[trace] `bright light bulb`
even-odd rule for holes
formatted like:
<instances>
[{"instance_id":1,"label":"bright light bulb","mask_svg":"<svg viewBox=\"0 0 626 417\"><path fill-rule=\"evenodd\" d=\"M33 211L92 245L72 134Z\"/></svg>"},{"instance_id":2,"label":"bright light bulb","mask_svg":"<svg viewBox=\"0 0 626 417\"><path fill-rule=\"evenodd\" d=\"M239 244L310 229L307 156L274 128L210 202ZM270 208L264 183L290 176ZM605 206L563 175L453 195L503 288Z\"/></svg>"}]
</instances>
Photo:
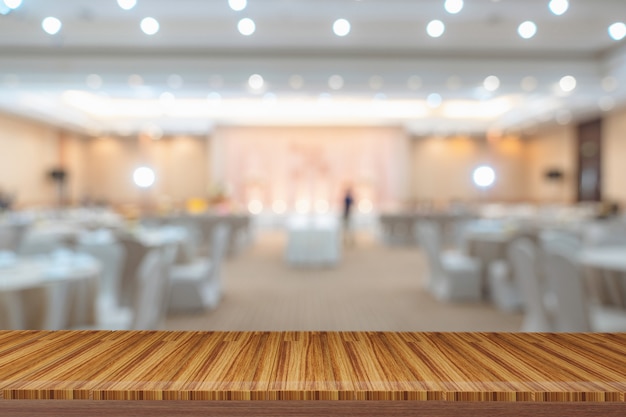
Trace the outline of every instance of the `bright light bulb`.
<instances>
[{"instance_id":1,"label":"bright light bulb","mask_svg":"<svg viewBox=\"0 0 626 417\"><path fill-rule=\"evenodd\" d=\"M19 8L22 3L22 0L3 0L4 4L10 9L14 9L12 10Z\"/></svg>"},{"instance_id":2,"label":"bright light bulb","mask_svg":"<svg viewBox=\"0 0 626 417\"><path fill-rule=\"evenodd\" d=\"M521 84L520 84L522 89L527 92L531 92L537 88L538 82L536 78L532 76L526 76L521 80Z\"/></svg>"},{"instance_id":3,"label":"bright light bulb","mask_svg":"<svg viewBox=\"0 0 626 417\"><path fill-rule=\"evenodd\" d=\"M97 74L89 74L86 78L86 82L87 86L94 90L98 89L102 86L103 82L101 77Z\"/></svg>"},{"instance_id":4,"label":"bright light bulb","mask_svg":"<svg viewBox=\"0 0 626 417\"><path fill-rule=\"evenodd\" d=\"M484 81L483 80L483 85L486 90L492 92L497 90L500 86L500 81L498 77L493 75L489 75L491 76L486 77Z\"/></svg>"},{"instance_id":5,"label":"bright light bulb","mask_svg":"<svg viewBox=\"0 0 626 417\"><path fill-rule=\"evenodd\" d=\"M169 88L173 89L177 89L181 88L184 82L182 77L178 74L171 74L167 79L167 84Z\"/></svg>"},{"instance_id":6,"label":"bright light bulb","mask_svg":"<svg viewBox=\"0 0 626 417\"><path fill-rule=\"evenodd\" d=\"M464 4L463 0L446 0L444 4L444 7L447 12L451 14L455 14L460 12L463 8Z\"/></svg>"},{"instance_id":7,"label":"bright light bulb","mask_svg":"<svg viewBox=\"0 0 626 417\"><path fill-rule=\"evenodd\" d=\"M117 0L117 2L120 8L121 8L124 10L129 10L135 7L137 3L137 1L135 0Z\"/></svg>"},{"instance_id":8,"label":"bright light bulb","mask_svg":"<svg viewBox=\"0 0 626 417\"><path fill-rule=\"evenodd\" d=\"M492 185L495 181L495 171L491 167L487 166L480 166L474 170L472 178L473 178L473 183L480 187L488 187Z\"/></svg>"},{"instance_id":9,"label":"bright light bulb","mask_svg":"<svg viewBox=\"0 0 626 417\"><path fill-rule=\"evenodd\" d=\"M43 19L42 23L42 27L45 32L51 35L54 35L58 33L62 27L62 24L60 20L55 17L47 17Z\"/></svg>"},{"instance_id":10,"label":"bright light bulb","mask_svg":"<svg viewBox=\"0 0 626 417\"><path fill-rule=\"evenodd\" d=\"M525 21L518 26L518 35L524 39L529 39L535 36L535 35L537 31L537 27L535 23L531 21Z\"/></svg>"},{"instance_id":11,"label":"bright light bulb","mask_svg":"<svg viewBox=\"0 0 626 417\"><path fill-rule=\"evenodd\" d=\"M247 4L247 0L228 0L228 3L231 9L235 11L240 11L246 8Z\"/></svg>"},{"instance_id":12,"label":"bright light bulb","mask_svg":"<svg viewBox=\"0 0 626 417\"><path fill-rule=\"evenodd\" d=\"M331 75L333 76L329 77L328 84L330 88L334 90L338 90L342 88L344 84L344 78L339 75Z\"/></svg>"},{"instance_id":13,"label":"bright light bulb","mask_svg":"<svg viewBox=\"0 0 626 417\"><path fill-rule=\"evenodd\" d=\"M551 0L548 6L551 12L556 15L559 16L563 14L567 11L569 7L569 3L568 0Z\"/></svg>"},{"instance_id":14,"label":"bright light bulb","mask_svg":"<svg viewBox=\"0 0 626 417\"><path fill-rule=\"evenodd\" d=\"M559 85L562 91L566 92L570 92L574 90L576 87L577 83L576 79L572 76L568 75L561 78L559 82Z\"/></svg>"},{"instance_id":15,"label":"bright light bulb","mask_svg":"<svg viewBox=\"0 0 626 417\"><path fill-rule=\"evenodd\" d=\"M338 19L334 22L333 27L333 31L336 35L341 37L345 36L350 33L351 27L351 26L348 20L344 19Z\"/></svg>"},{"instance_id":16,"label":"bright light bulb","mask_svg":"<svg viewBox=\"0 0 626 417\"><path fill-rule=\"evenodd\" d=\"M153 35L157 33L159 31L160 27L159 22L155 19L151 17L147 17L143 19L142 20L140 24L141 30L147 35Z\"/></svg>"},{"instance_id":17,"label":"bright light bulb","mask_svg":"<svg viewBox=\"0 0 626 417\"><path fill-rule=\"evenodd\" d=\"M611 24L608 29L609 34L612 39L618 41L622 39L626 36L626 25L622 22L618 22Z\"/></svg>"},{"instance_id":18,"label":"bright light bulb","mask_svg":"<svg viewBox=\"0 0 626 417\"><path fill-rule=\"evenodd\" d=\"M239 21L237 26L238 30L242 35L247 36L251 35L255 32L256 28L255 22L252 19L248 18L244 18Z\"/></svg>"},{"instance_id":19,"label":"bright light bulb","mask_svg":"<svg viewBox=\"0 0 626 417\"><path fill-rule=\"evenodd\" d=\"M263 205L261 201L259 200L251 200L248 204L248 209L251 214L259 214L261 213L263 209Z\"/></svg>"},{"instance_id":20,"label":"bright light bulb","mask_svg":"<svg viewBox=\"0 0 626 417\"><path fill-rule=\"evenodd\" d=\"M440 94L436 93L432 93L428 95L427 100L427 105L431 108L435 108L439 107L442 103L442 98Z\"/></svg>"},{"instance_id":21,"label":"bright light bulb","mask_svg":"<svg viewBox=\"0 0 626 417\"><path fill-rule=\"evenodd\" d=\"M249 86L254 90L259 90L263 88L264 84L264 80L262 76L258 74L254 74L249 77L248 82Z\"/></svg>"},{"instance_id":22,"label":"bright light bulb","mask_svg":"<svg viewBox=\"0 0 626 417\"><path fill-rule=\"evenodd\" d=\"M145 167L139 167L134 171L133 176L134 183L141 188L147 188L153 185L155 181L155 172L151 168Z\"/></svg>"},{"instance_id":23,"label":"bright light bulb","mask_svg":"<svg viewBox=\"0 0 626 417\"><path fill-rule=\"evenodd\" d=\"M428 35L434 38L440 37L445 31L445 26L443 22L439 20L432 20L432 21L428 23L426 30Z\"/></svg>"}]
</instances>

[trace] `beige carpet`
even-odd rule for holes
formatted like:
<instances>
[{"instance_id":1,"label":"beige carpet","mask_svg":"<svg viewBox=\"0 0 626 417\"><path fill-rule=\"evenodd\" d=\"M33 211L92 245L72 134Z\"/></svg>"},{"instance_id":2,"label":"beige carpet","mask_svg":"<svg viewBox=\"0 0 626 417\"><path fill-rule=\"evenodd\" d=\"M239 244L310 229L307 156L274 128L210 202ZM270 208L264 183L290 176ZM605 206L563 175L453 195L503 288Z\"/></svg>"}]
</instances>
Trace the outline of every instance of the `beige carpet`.
<instances>
[{"instance_id":1,"label":"beige carpet","mask_svg":"<svg viewBox=\"0 0 626 417\"><path fill-rule=\"evenodd\" d=\"M460 304L439 302L422 289L420 281L425 275L427 265L423 256L416 248L384 247L366 235L359 235L355 247L344 250L340 264L335 268L308 269L294 268L287 265L282 258L287 236L279 232L267 232L257 236L253 245L235 257L226 261L223 268L224 297L218 308L205 313L169 316L164 327L169 330L359 330L386 331L519 331L522 319L521 315L500 312L488 304Z\"/></svg>"}]
</instances>

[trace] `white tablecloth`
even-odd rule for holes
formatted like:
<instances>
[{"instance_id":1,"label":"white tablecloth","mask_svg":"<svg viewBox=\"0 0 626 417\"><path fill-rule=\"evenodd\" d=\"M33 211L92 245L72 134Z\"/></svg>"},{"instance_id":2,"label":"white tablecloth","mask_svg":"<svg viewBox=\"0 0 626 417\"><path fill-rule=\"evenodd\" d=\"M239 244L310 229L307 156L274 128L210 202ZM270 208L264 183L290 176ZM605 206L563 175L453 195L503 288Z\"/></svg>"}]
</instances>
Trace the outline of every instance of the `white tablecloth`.
<instances>
[{"instance_id":1,"label":"white tablecloth","mask_svg":"<svg viewBox=\"0 0 626 417\"><path fill-rule=\"evenodd\" d=\"M318 266L333 265L339 261L341 252L341 231L339 219L335 217L327 216L294 216L287 220L288 240L286 252L286 259L289 264L298 265Z\"/></svg>"},{"instance_id":2,"label":"white tablecloth","mask_svg":"<svg viewBox=\"0 0 626 417\"><path fill-rule=\"evenodd\" d=\"M0 254L0 329L45 329L54 330L76 326L93 324L95 320L95 312L98 281L101 266L95 259L86 255L59 252L50 256L16 257L6 253Z\"/></svg>"}]
</instances>

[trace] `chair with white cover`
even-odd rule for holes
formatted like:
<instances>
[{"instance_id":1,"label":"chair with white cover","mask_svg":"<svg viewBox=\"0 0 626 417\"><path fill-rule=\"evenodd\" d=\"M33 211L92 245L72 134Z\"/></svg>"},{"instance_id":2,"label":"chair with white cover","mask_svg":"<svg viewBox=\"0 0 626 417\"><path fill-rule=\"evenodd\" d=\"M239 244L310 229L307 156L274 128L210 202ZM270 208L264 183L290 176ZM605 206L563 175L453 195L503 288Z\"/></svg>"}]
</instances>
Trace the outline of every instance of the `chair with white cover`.
<instances>
[{"instance_id":1,"label":"chair with white cover","mask_svg":"<svg viewBox=\"0 0 626 417\"><path fill-rule=\"evenodd\" d=\"M102 268L98 290L98 304L99 308L105 310L114 309L119 306L118 297L120 281L125 258L125 249L121 244L113 240L100 242L96 241L80 240L76 248L77 251L89 254L100 261Z\"/></svg>"},{"instance_id":2,"label":"chair with white cover","mask_svg":"<svg viewBox=\"0 0 626 417\"><path fill-rule=\"evenodd\" d=\"M513 273L514 278L520 291L524 310L524 319L521 331L526 332L548 332L552 331L551 317L550 318L549 310L546 306L546 291L540 275L538 250L535 243L530 239L526 237L521 237L516 239L509 245L508 252L508 256Z\"/></svg>"},{"instance_id":3,"label":"chair with white cover","mask_svg":"<svg viewBox=\"0 0 626 417\"><path fill-rule=\"evenodd\" d=\"M522 308L522 298L517 283L514 278L512 269L509 262L505 260L495 260L490 263L487 268L487 276L490 298L498 309L509 312L516 311Z\"/></svg>"},{"instance_id":4,"label":"chair with white cover","mask_svg":"<svg viewBox=\"0 0 626 417\"><path fill-rule=\"evenodd\" d=\"M429 263L429 275L428 288L437 299L450 301L461 300L479 301L482 297L481 264L478 260L467 256L459 252L441 251L441 235L437 225L430 222L418 222L415 227L416 235L420 246L426 253Z\"/></svg>"},{"instance_id":5,"label":"chair with white cover","mask_svg":"<svg viewBox=\"0 0 626 417\"><path fill-rule=\"evenodd\" d=\"M584 280L581 267L576 260L576 254L566 243L563 246L555 245L546 248L544 269L546 278L555 297L556 304L554 310L554 331L561 332L588 332L592 331L605 332L626 332L626 311L590 304L585 289Z\"/></svg>"},{"instance_id":6,"label":"chair with white cover","mask_svg":"<svg viewBox=\"0 0 626 417\"><path fill-rule=\"evenodd\" d=\"M165 263L163 259L163 252L159 249L154 249L147 254L142 261L137 273L137 291L134 295L132 306L128 308L121 308L114 311L99 312L97 324L89 327L104 330L151 330L158 329L165 315L168 292L168 286Z\"/></svg>"},{"instance_id":7,"label":"chair with white cover","mask_svg":"<svg viewBox=\"0 0 626 417\"><path fill-rule=\"evenodd\" d=\"M211 254L210 258L199 258L187 264L173 265L170 271L170 293L169 310L175 312L200 310L208 308L215 308L219 303L221 296L221 264L227 248L230 230L228 224L219 223L214 226L212 233Z\"/></svg>"}]
</instances>

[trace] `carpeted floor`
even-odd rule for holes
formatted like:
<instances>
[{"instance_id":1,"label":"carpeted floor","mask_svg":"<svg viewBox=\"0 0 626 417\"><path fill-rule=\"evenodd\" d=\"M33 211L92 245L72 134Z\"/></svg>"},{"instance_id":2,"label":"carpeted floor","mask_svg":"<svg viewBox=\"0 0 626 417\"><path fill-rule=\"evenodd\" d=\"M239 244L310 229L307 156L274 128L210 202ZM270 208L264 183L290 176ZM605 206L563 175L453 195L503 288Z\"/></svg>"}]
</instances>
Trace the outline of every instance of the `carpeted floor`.
<instances>
[{"instance_id":1,"label":"carpeted floor","mask_svg":"<svg viewBox=\"0 0 626 417\"><path fill-rule=\"evenodd\" d=\"M287 237L281 232L266 232L257 236L254 244L233 258L226 260L222 272L224 295L218 309L197 314L169 316L164 327L169 330L317 330L410 331L519 331L522 319L521 314L503 313L488 304L443 303L436 300L422 288L421 281L427 270L425 259L417 248L401 247L383 247L367 235L359 235L355 247L345 249L340 263L336 268L299 269L288 266L282 257Z\"/></svg>"}]
</instances>

